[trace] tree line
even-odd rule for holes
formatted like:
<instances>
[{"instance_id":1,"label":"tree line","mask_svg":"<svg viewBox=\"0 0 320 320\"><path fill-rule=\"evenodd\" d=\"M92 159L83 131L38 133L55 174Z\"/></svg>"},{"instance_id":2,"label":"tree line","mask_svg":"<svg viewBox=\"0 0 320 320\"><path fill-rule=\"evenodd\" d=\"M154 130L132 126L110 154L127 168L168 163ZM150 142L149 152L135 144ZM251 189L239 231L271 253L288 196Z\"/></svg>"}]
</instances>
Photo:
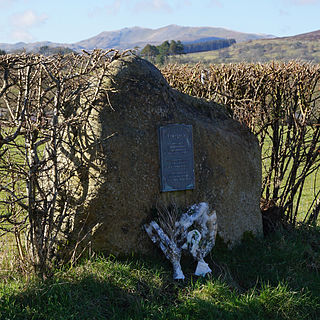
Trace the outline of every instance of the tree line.
<instances>
[{"instance_id":1,"label":"tree line","mask_svg":"<svg viewBox=\"0 0 320 320\"><path fill-rule=\"evenodd\" d=\"M217 50L228 47L236 43L236 39L219 39L217 40L212 40L201 42L192 43L188 44L184 44L184 53L189 53L200 52Z\"/></svg>"},{"instance_id":2,"label":"tree line","mask_svg":"<svg viewBox=\"0 0 320 320\"><path fill-rule=\"evenodd\" d=\"M148 44L141 50L140 54L148 59L152 62L158 64L162 64L164 63L167 56L171 55L182 54L184 51L184 47L180 40L176 42L175 40L170 41L172 42L166 41L165 40L162 44L157 46Z\"/></svg>"},{"instance_id":3,"label":"tree line","mask_svg":"<svg viewBox=\"0 0 320 320\"><path fill-rule=\"evenodd\" d=\"M158 64L163 64L168 56L172 55L176 55L188 53L201 52L206 51L217 50L228 47L237 42L233 39L216 39L218 40L213 40L184 44L179 40L178 41L172 40L171 41L165 40L162 44L157 46L148 44L141 50L140 54L152 62Z\"/></svg>"}]
</instances>

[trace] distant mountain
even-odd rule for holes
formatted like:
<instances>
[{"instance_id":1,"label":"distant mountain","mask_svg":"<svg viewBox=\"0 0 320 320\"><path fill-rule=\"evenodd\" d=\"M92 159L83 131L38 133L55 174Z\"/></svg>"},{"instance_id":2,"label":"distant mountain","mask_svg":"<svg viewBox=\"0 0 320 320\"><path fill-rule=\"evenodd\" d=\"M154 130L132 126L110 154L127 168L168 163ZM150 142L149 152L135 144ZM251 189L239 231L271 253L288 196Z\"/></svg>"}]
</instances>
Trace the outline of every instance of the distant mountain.
<instances>
[{"instance_id":1,"label":"distant mountain","mask_svg":"<svg viewBox=\"0 0 320 320\"><path fill-rule=\"evenodd\" d=\"M141 27L125 28L117 31L103 32L94 37L75 43L73 48L75 49L82 48L90 50L96 48L103 48L101 49L114 48L127 49L137 47L135 46L143 47L147 44L157 45L166 40L179 40L183 42L195 42L200 39L217 38L221 38L234 39L238 42L266 38L272 38L275 36L243 33L222 28L206 27L190 27L174 25L168 25L168 26L156 29L140 28Z\"/></svg>"},{"instance_id":2,"label":"distant mountain","mask_svg":"<svg viewBox=\"0 0 320 320\"><path fill-rule=\"evenodd\" d=\"M81 49L90 50L97 48L104 49L116 48L119 49L130 49L138 46L143 48L147 43L157 45L166 40L178 40L191 43L199 40L217 38L234 39L238 42L242 42L250 40L272 38L275 36L269 35L245 33L229 30L224 28L206 27L192 27L173 25L168 25L168 26L156 29L143 28L139 27L126 28L114 31L106 31L88 39L71 44L53 43L48 41L32 43L22 43L10 44L0 43L0 49L8 51L20 50L24 48L28 51L32 51L42 46L46 46L55 47L59 46L68 47L79 52Z\"/></svg>"},{"instance_id":3,"label":"distant mountain","mask_svg":"<svg viewBox=\"0 0 320 320\"><path fill-rule=\"evenodd\" d=\"M0 49L4 50L7 52L11 52L19 50L24 50L24 49L28 52L32 51L36 51L41 47L47 46L52 47L70 47L70 45L68 44L55 43L47 41L42 41L44 42L38 42L30 43L20 42L13 44L4 43L0 43Z\"/></svg>"}]
</instances>

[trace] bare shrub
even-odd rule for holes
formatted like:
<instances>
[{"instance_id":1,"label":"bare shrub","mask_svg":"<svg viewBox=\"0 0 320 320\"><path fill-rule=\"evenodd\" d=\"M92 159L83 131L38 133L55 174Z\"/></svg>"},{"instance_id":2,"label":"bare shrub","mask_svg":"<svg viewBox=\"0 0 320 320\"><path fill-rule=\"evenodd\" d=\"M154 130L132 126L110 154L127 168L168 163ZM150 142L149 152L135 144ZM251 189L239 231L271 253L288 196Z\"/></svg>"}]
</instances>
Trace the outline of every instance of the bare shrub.
<instances>
[{"instance_id":1,"label":"bare shrub","mask_svg":"<svg viewBox=\"0 0 320 320\"><path fill-rule=\"evenodd\" d=\"M320 66L296 61L292 61L287 63L275 62L264 64L253 64L249 63L213 65L206 67L200 64L194 66L182 65L168 65L160 69L171 86L185 93L215 101L223 104L230 108L234 118L246 125L257 135L262 150L263 178L263 186L260 194L266 203L271 201L277 205L286 216L288 222L295 224L301 204L301 200L307 177L313 174L320 168ZM310 222L315 219L320 192L319 188L314 184L313 199L302 220Z\"/></svg>"},{"instance_id":2,"label":"bare shrub","mask_svg":"<svg viewBox=\"0 0 320 320\"><path fill-rule=\"evenodd\" d=\"M24 259L26 255L37 273L44 277L49 276L53 266L59 258L57 252L64 246L70 244L69 234L73 228L74 218L69 210L73 204L68 197L63 195L76 191L77 187L72 183L75 173L84 163L81 157L77 158L77 164L70 169L66 162L60 162L59 152L75 150L83 141L84 137L77 133L85 131L90 125L87 120L102 89L102 81L107 75L110 62L122 55L118 52L111 50L106 52L96 51L90 54L77 55L75 54L46 57L39 55L6 55L0 57L0 107L3 112L0 127L0 228L4 231L16 234L16 240L21 258ZM27 241L23 244L19 239L19 234L23 229L27 234ZM69 132L74 133L71 138Z\"/></svg>"}]
</instances>

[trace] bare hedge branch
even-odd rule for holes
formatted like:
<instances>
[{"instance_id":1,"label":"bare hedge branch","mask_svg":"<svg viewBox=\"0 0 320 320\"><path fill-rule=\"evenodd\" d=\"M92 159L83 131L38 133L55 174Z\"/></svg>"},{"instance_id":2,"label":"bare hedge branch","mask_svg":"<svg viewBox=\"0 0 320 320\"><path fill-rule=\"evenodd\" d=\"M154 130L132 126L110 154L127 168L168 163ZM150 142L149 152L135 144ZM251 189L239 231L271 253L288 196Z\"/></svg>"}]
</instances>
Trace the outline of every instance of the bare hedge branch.
<instances>
[{"instance_id":1,"label":"bare hedge branch","mask_svg":"<svg viewBox=\"0 0 320 320\"><path fill-rule=\"evenodd\" d=\"M76 170L83 165L83 159L77 159L78 163L73 170L59 160L59 152L76 150L83 138L76 134L90 125L88 118L102 89L103 78L108 77L108 67L111 62L125 54L114 50L105 52L97 50L92 53L80 55L72 54L47 57L39 55L6 55L0 57L0 155L0 225L2 229L17 233L17 228L27 228L27 241L30 245L29 255L34 269L44 277L50 275L50 267L57 257L56 253L57 247L68 244L74 218L70 213L71 201L62 195L73 187L71 182ZM69 131L75 133L72 139L68 135Z\"/></svg>"},{"instance_id":2,"label":"bare hedge branch","mask_svg":"<svg viewBox=\"0 0 320 320\"><path fill-rule=\"evenodd\" d=\"M182 65L168 65L160 69L171 86L185 93L222 103L231 109L233 117L249 127L257 136L262 149L263 177L263 184L261 194L263 202L279 206L289 222L294 224L296 221L306 180L309 175L317 171L320 165L320 65L292 61L287 63L275 62L264 64L253 64L249 63L205 66L198 64L194 66ZM313 203L305 213L304 221L310 221L309 217L316 207L319 191L315 190Z\"/></svg>"}]
</instances>

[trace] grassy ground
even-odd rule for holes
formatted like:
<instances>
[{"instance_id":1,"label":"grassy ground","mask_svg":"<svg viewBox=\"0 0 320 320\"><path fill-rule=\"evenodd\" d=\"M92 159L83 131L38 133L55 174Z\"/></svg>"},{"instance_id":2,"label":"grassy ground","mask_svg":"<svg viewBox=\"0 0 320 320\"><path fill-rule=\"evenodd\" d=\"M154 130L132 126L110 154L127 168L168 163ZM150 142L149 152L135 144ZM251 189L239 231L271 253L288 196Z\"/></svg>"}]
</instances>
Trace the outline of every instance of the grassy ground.
<instances>
[{"instance_id":1,"label":"grassy ground","mask_svg":"<svg viewBox=\"0 0 320 320\"><path fill-rule=\"evenodd\" d=\"M300 201L297 219L299 221L303 221L310 207L315 205L313 200L317 197L317 193L320 189L320 176L319 174L320 170L320 166L319 168L306 177ZM271 141L268 137L263 145L262 154L262 177L264 178L267 172L270 168L271 157L272 153L272 145ZM281 189L283 189L291 171L293 159L291 157L290 163L286 172L283 180L281 185ZM312 136L308 135L304 140L310 142ZM303 167L305 163L301 162L301 167ZM299 174L303 169L299 169ZM288 160L286 158L286 163ZM317 166L315 164L313 167ZM273 190L273 188L270 189Z\"/></svg>"},{"instance_id":2,"label":"grassy ground","mask_svg":"<svg viewBox=\"0 0 320 320\"><path fill-rule=\"evenodd\" d=\"M176 282L172 280L171 266L160 254L158 259L131 258L127 260L101 257L83 261L80 265L66 270L57 270L53 278L45 282L40 282L34 279L27 280L14 273L3 275L0 283L0 319L217 319L320 319L320 228L303 228L279 232L262 239L254 239L248 236L241 245L231 251L227 250L218 242L210 257L205 258L213 270L213 275L205 279L192 277L195 266L194 262L187 260L183 261L183 266L187 279L183 282Z\"/></svg>"},{"instance_id":3,"label":"grassy ground","mask_svg":"<svg viewBox=\"0 0 320 320\"><path fill-rule=\"evenodd\" d=\"M169 61L173 63L189 63L191 64L201 62L205 64L233 63L246 62L266 62L274 60L286 61L293 60L297 60L310 61L314 63L320 63L320 43L318 40L310 41L302 41L286 39L271 39L269 40L259 40L239 43L235 44L230 47L218 50L198 53L193 53L170 57Z\"/></svg>"}]
</instances>

